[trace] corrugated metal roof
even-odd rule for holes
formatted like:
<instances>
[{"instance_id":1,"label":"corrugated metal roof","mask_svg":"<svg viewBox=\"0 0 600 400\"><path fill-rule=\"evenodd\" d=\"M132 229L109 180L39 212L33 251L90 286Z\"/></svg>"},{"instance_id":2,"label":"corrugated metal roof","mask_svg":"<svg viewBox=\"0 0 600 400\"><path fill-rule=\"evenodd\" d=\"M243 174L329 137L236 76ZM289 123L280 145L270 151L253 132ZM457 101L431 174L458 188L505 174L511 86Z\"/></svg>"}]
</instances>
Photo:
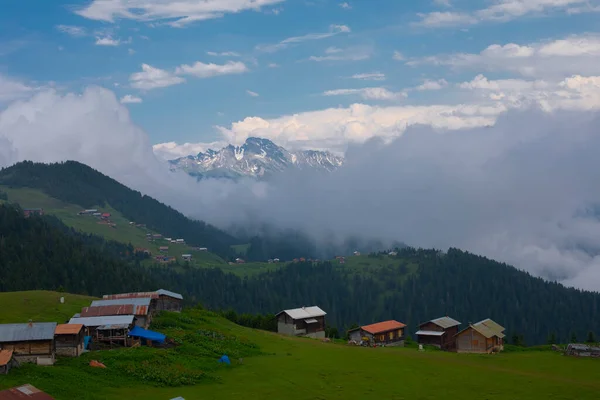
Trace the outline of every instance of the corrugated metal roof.
<instances>
[{"instance_id":1,"label":"corrugated metal roof","mask_svg":"<svg viewBox=\"0 0 600 400\"><path fill-rule=\"evenodd\" d=\"M183 300L183 296L180 294L170 291L162 289L160 289L155 292L160 295L164 295L170 297Z\"/></svg>"},{"instance_id":2,"label":"corrugated metal roof","mask_svg":"<svg viewBox=\"0 0 600 400\"><path fill-rule=\"evenodd\" d=\"M13 350L0 350L0 366L4 366L8 364L12 358L13 354Z\"/></svg>"},{"instance_id":3,"label":"corrugated metal roof","mask_svg":"<svg viewBox=\"0 0 600 400\"><path fill-rule=\"evenodd\" d=\"M108 325L104 325L97 327L98 330L102 330L121 329L126 329L131 325L127 324L106 324Z\"/></svg>"},{"instance_id":4,"label":"corrugated metal roof","mask_svg":"<svg viewBox=\"0 0 600 400\"><path fill-rule=\"evenodd\" d=\"M420 330L415 333L416 335L431 336L440 336L444 335L445 332L443 331L432 331Z\"/></svg>"},{"instance_id":5,"label":"corrugated metal roof","mask_svg":"<svg viewBox=\"0 0 600 400\"><path fill-rule=\"evenodd\" d=\"M452 327L457 326L461 324L459 321L454 320L454 319L447 316L439 318L429 321L445 329Z\"/></svg>"},{"instance_id":6,"label":"corrugated metal roof","mask_svg":"<svg viewBox=\"0 0 600 400\"><path fill-rule=\"evenodd\" d=\"M27 384L21 386L5 390L0 392L0 400L21 400L25 399L44 400L54 400L54 398L31 385Z\"/></svg>"},{"instance_id":7,"label":"corrugated metal roof","mask_svg":"<svg viewBox=\"0 0 600 400\"><path fill-rule=\"evenodd\" d=\"M0 342L32 341L35 340L50 340L54 338L54 334L57 323L55 322L46 323L4 324L0 325Z\"/></svg>"},{"instance_id":8,"label":"corrugated metal roof","mask_svg":"<svg viewBox=\"0 0 600 400\"><path fill-rule=\"evenodd\" d=\"M82 311L80 317L84 318L91 317L103 316L124 315L134 315L134 306L131 304L122 304L120 305L112 305L100 306L86 307L82 308Z\"/></svg>"},{"instance_id":9,"label":"corrugated metal roof","mask_svg":"<svg viewBox=\"0 0 600 400\"><path fill-rule=\"evenodd\" d=\"M114 325L127 324L129 325L133 323L134 315L119 315L117 316L101 316L95 317L77 318L73 318L68 322L71 324L82 324L88 327L96 327L106 325Z\"/></svg>"},{"instance_id":10,"label":"corrugated metal roof","mask_svg":"<svg viewBox=\"0 0 600 400\"><path fill-rule=\"evenodd\" d=\"M64 335L62 334L69 335L78 334L84 326L81 324L58 324L55 330L55 335Z\"/></svg>"},{"instance_id":11,"label":"corrugated metal roof","mask_svg":"<svg viewBox=\"0 0 600 400\"><path fill-rule=\"evenodd\" d=\"M151 302L152 298L148 297L142 297L138 298L126 298L114 299L96 300L91 303L91 307L108 306L118 305L131 304L135 306L149 306Z\"/></svg>"},{"instance_id":12,"label":"corrugated metal roof","mask_svg":"<svg viewBox=\"0 0 600 400\"><path fill-rule=\"evenodd\" d=\"M295 320L311 318L323 316L327 314L323 310L316 306L309 307L304 307L295 309L283 310L276 315L280 315L281 313L285 313Z\"/></svg>"},{"instance_id":13,"label":"corrugated metal roof","mask_svg":"<svg viewBox=\"0 0 600 400\"><path fill-rule=\"evenodd\" d=\"M157 292L133 292L131 293L126 293L106 295L102 295L104 300L115 299L138 298L150 298L155 299L159 296Z\"/></svg>"},{"instance_id":14,"label":"corrugated metal roof","mask_svg":"<svg viewBox=\"0 0 600 400\"><path fill-rule=\"evenodd\" d=\"M361 329L372 334L382 333L389 331L406 327L406 325L400 322L393 320L385 321L361 327Z\"/></svg>"},{"instance_id":15,"label":"corrugated metal roof","mask_svg":"<svg viewBox=\"0 0 600 400\"><path fill-rule=\"evenodd\" d=\"M506 337L502 332L506 329L494 321L488 318L481 321L472 325L482 334L487 337L497 336L500 338ZM489 331L490 336L486 336L484 333L485 330Z\"/></svg>"}]
</instances>

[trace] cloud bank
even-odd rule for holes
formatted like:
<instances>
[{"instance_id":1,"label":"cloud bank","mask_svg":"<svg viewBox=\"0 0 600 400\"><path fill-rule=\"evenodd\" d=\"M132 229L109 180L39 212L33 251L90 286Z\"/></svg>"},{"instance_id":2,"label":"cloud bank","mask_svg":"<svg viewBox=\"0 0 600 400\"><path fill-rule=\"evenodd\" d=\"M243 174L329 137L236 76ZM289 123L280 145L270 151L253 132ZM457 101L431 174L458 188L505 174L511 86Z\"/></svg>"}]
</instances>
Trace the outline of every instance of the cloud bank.
<instances>
[{"instance_id":1,"label":"cloud bank","mask_svg":"<svg viewBox=\"0 0 600 400\"><path fill-rule=\"evenodd\" d=\"M127 109L111 91L92 86L80 94L61 95L53 91L42 92L25 101L17 101L0 112L0 164L6 165L25 159L47 162L75 159L94 167L127 185L157 198L185 212L224 227L234 222L250 226L266 222L285 228L301 229L318 239L351 235L402 241L416 246L445 248L455 246L507 262L541 276L586 289L600 290L600 223L596 212L600 197L600 160L596 150L600 148L599 115L596 111L548 110L534 108L495 115L489 127L463 123L453 127L388 124L388 140L370 137L348 148L346 166L332 174L289 173L267 183L208 180L197 183L186 175L169 173L167 165L156 158L146 134L131 121ZM452 108L453 114L475 115L475 108ZM375 108L355 105L354 112L378 113Z\"/></svg>"}]
</instances>

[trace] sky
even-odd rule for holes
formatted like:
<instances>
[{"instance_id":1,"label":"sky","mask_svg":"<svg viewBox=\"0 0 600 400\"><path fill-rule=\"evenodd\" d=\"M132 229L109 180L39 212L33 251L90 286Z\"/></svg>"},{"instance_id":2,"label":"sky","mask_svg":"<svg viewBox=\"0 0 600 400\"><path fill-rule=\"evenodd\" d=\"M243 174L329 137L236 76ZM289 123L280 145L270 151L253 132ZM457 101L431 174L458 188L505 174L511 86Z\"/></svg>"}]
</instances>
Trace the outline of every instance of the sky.
<instances>
[{"instance_id":1,"label":"sky","mask_svg":"<svg viewBox=\"0 0 600 400\"><path fill-rule=\"evenodd\" d=\"M282 229L300 229L318 240L341 240L350 235L444 249L457 247L510 263L535 275L600 292L600 157L596 157L600 146L600 0L395 1L265 0L99 0L70 3L8 0L0 14L0 167L24 160L50 162L79 160L135 189L152 196L192 216L228 229L233 224L255 227L265 222ZM328 176L289 171L271 182L207 180L198 182L182 173L170 173L165 160L228 144L240 144L250 136L266 137L290 149L322 149L346 155L345 166Z\"/></svg>"}]
</instances>

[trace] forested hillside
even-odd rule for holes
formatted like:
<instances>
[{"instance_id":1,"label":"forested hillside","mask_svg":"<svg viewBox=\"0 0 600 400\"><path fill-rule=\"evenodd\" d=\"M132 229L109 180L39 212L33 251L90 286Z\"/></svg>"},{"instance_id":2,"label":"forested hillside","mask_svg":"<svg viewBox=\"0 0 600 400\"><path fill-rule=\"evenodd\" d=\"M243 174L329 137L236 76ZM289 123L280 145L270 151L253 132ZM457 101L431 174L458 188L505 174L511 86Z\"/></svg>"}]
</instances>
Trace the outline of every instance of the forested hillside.
<instances>
[{"instance_id":1,"label":"forested hillside","mask_svg":"<svg viewBox=\"0 0 600 400\"><path fill-rule=\"evenodd\" d=\"M115 242L107 242L100 238L74 232L51 216L24 218L18 209L0 205L0 291L41 289L54 290L62 288L69 292L93 295L132 290L152 290L163 287L183 293L188 303L200 302L213 309L230 309L246 313L275 313L282 309L317 304L328 312L328 323L342 330L356 323L366 324L386 319L396 319L409 324L409 332L415 332L419 322L448 314L465 324L489 317L504 325L510 339L514 334L523 335L527 344L543 344L552 333L564 342L575 336L582 340L591 331L600 334L600 321L597 317L600 304L600 294L571 289L533 277L510 266L454 249L444 253L432 250L401 249L397 256L374 255L371 266L331 264L293 263L280 269L244 278L216 269L186 269L178 271L168 267L143 268L131 254L132 248Z\"/></svg>"},{"instance_id":2,"label":"forested hillside","mask_svg":"<svg viewBox=\"0 0 600 400\"><path fill-rule=\"evenodd\" d=\"M184 238L191 245L207 247L214 253L224 257L232 254L231 245L237 244L235 239L219 229L201 221L191 220L176 210L136 191L130 189L111 178L83 164L73 161L51 164L35 163L27 161L13 165L0 171L0 184L16 188L25 187L39 189L54 198L86 208L109 205L129 219L138 223L146 224L148 228L171 237Z\"/></svg>"}]
</instances>

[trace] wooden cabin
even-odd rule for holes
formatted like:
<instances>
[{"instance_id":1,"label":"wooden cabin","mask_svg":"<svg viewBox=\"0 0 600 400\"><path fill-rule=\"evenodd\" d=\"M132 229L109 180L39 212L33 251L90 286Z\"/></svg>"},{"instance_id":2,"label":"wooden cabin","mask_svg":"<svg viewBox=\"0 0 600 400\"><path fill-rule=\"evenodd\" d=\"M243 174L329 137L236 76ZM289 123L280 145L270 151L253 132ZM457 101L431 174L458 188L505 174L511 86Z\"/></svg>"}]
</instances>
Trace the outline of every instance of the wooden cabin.
<instances>
[{"instance_id":1,"label":"wooden cabin","mask_svg":"<svg viewBox=\"0 0 600 400\"><path fill-rule=\"evenodd\" d=\"M151 312L156 311L166 311L181 312L183 304L183 295L163 289L152 292L140 292L105 295L103 296L103 300L134 298L141 298L148 297L152 299Z\"/></svg>"},{"instance_id":2,"label":"wooden cabin","mask_svg":"<svg viewBox=\"0 0 600 400\"><path fill-rule=\"evenodd\" d=\"M462 353L489 353L503 350L503 340L506 335L502 332L506 329L490 319L486 319L469 326L461 331L455 336L456 340L456 351Z\"/></svg>"},{"instance_id":3,"label":"wooden cabin","mask_svg":"<svg viewBox=\"0 0 600 400\"><path fill-rule=\"evenodd\" d=\"M8 374L10 370L14 367L18 366L18 362L14 358L14 354L13 350L0 350L0 375L4 375Z\"/></svg>"},{"instance_id":4,"label":"wooden cabin","mask_svg":"<svg viewBox=\"0 0 600 400\"><path fill-rule=\"evenodd\" d=\"M77 317L71 318L68 324L80 324L84 325L85 336L91 336L93 342L97 344L102 343L107 344L111 346L115 345L126 346L131 345L127 335L129 330L133 328L135 319L135 315L118 315L116 316Z\"/></svg>"},{"instance_id":5,"label":"wooden cabin","mask_svg":"<svg viewBox=\"0 0 600 400\"><path fill-rule=\"evenodd\" d=\"M29 384L24 385L0 391L0 399L5 400L54 400L54 398L33 386Z\"/></svg>"},{"instance_id":6,"label":"wooden cabin","mask_svg":"<svg viewBox=\"0 0 600 400\"><path fill-rule=\"evenodd\" d=\"M278 333L293 336L303 336L315 338L325 338L325 320L326 312L316 306L310 307L303 307L295 309L284 310L278 313L276 316L278 324Z\"/></svg>"},{"instance_id":7,"label":"wooden cabin","mask_svg":"<svg viewBox=\"0 0 600 400\"><path fill-rule=\"evenodd\" d=\"M348 331L350 339L351 340L357 343L363 343L367 342L368 344L392 346L403 346L405 338L404 332L405 324L394 320L385 321L364 326Z\"/></svg>"},{"instance_id":8,"label":"wooden cabin","mask_svg":"<svg viewBox=\"0 0 600 400\"><path fill-rule=\"evenodd\" d=\"M152 320L152 314L153 307L152 302L153 298L147 297L145 298L127 298L108 300L97 300L92 302L90 307L82 309L82 316L124 315L123 314L135 316L135 325L146 329L150 324ZM123 312L127 309L127 313ZM158 299L157 295L155 298Z\"/></svg>"},{"instance_id":9,"label":"wooden cabin","mask_svg":"<svg viewBox=\"0 0 600 400\"><path fill-rule=\"evenodd\" d=\"M19 363L27 362L31 362L43 365L52 365L55 360L55 355L54 334L57 323L53 322L47 323L38 323L31 322L22 324L4 324L0 325L0 350L12 350L15 358Z\"/></svg>"},{"instance_id":10,"label":"wooden cabin","mask_svg":"<svg viewBox=\"0 0 600 400\"><path fill-rule=\"evenodd\" d=\"M81 324L60 324L56 326L55 335L55 340L56 354L60 356L73 357L78 357L83 353L84 347L84 326Z\"/></svg>"},{"instance_id":11,"label":"wooden cabin","mask_svg":"<svg viewBox=\"0 0 600 400\"><path fill-rule=\"evenodd\" d=\"M434 319L419 325L419 329L416 333L418 344L435 346L443 350L452 351L456 349L456 341L455 336L458 335L460 322L453 319L447 316L435 319Z\"/></svg>"}]
</instances>

